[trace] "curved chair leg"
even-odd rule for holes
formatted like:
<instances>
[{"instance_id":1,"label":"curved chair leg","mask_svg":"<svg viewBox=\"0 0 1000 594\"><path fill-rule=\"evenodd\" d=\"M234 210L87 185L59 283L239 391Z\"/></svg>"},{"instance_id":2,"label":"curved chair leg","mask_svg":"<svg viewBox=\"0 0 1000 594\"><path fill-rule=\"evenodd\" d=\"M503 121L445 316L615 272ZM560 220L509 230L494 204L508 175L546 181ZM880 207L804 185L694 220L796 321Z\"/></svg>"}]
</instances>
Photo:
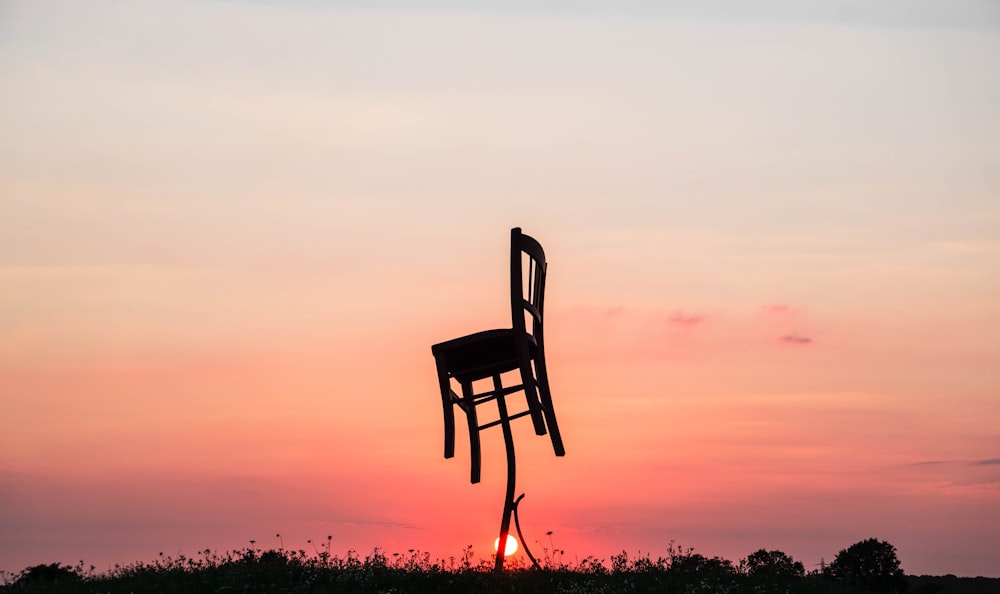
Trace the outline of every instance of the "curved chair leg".
<instances>
[{"instance_id":1,"label":"curved chair leg","mask_svg":"<svg viewBox=\"0 0 1000 594\"><path fill-rule=\"evenodd\" d=\"M450 382L444 361L436 359L437 371L441 393L444 419L444 455L445 459L454 457L455 451L455 420L454 416L455 398L453 391L452 393Z\"/></svg>"},{"instance_id":2,"label":"curved chair leg","mask_svg":"<svg viewBox=\"0 0 1000 594\"><path fill-rule=\"evenodd\" d=\"M463 406L467 417L470 436L471 484L479 483L481 479L481 451L478 422L474 401L474 394L471 382L462 382L462 388L464 405Z\"/></svg>"},{"instance_id":3,"label":"curved chair leg","mask_svg":"<svg viewBox=\"0 0 1000 594\"><path fill-rule=\"evenodd\" d=\"M544 358L540 357L536 362L536 367L538 375L538 388L542 409L556 456L565 456L565 450L555 414L548 381Z\"/></svg>"}]
</instances>

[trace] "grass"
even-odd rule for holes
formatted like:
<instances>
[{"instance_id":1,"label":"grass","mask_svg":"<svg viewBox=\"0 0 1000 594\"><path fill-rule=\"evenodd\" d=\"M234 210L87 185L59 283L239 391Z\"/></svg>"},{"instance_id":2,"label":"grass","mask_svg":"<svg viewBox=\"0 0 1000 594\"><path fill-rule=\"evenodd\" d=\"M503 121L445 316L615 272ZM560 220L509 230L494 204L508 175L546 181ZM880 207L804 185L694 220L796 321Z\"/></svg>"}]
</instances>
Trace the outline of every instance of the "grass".
<instances>
[{"instance_id":1,"label":"grass","mask_svg":"<svg viewBox=\"0 0 1000 594\"><path fill-rule=\"evenodd\" d=\"M738 565L717 557L709 558L671 544L665 557L613 555L610 561L588 557L572 565L562 562L558 551L545 550L542 569L532 569L517 558L507 564L508 569L499 575L492 571L492 558L477 559L470 546L458 557L433 561L429 554L414 550L388 555L378 548L363 558L351 550L344 558L330 554L329 541L319 550L259 550L253 542L251 548L220 554L205 549L194 556L162 556L154 562L117 566L105 573L95 573L94 567L85 568L82 562L73 568L56 564L35 566L14 574L0 574L0 593L135 593L398 593L402 592L569 593L661 592L673 594L783 594L797 592L808 594L856 594L862 591L819 574L762 577L750 573L742 562Z\"/></svg>"}]
</instances>

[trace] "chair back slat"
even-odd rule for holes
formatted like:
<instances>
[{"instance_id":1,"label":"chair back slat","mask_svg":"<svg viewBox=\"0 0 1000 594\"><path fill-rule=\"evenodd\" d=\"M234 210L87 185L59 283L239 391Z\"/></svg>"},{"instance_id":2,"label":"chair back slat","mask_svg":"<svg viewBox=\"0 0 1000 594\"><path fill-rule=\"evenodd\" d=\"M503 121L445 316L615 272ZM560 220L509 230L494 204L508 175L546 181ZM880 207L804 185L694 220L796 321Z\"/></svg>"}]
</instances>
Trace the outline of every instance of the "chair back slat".
<instances>
[{"instance_id":1,"label":"chair back slat","mask_svg":"<svg viewBox=\"0 0 1000 594\"><path fill-rule=\"evenodd\" d=\"M511 232L511 302L513 329L517 332L525 332L533 336L540 347L543 324L544 293L547 265L543 248L535 239L522 233L520 228L513 228Z\"/></svg>"},{"instance_id":2,"label":"chair back slat","mask_svg":"<svg viewBox=\"0 0 1000 594\"><path fill-rule=\"evenodd\" d=\"M529 302L525 300L526 301L522 301L522 306L523 310L529 314L534 322L541 323L541 314L537 308Z\"/></svg>"}]
</instances>

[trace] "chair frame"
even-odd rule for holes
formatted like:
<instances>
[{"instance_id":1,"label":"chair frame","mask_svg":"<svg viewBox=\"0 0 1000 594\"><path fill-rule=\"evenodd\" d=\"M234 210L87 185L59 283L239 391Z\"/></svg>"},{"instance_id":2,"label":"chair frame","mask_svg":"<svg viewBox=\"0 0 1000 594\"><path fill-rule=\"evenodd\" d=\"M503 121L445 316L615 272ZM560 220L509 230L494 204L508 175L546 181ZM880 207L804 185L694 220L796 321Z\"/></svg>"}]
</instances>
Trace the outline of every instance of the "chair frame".
<instances>
[{"instance_id":1,"label":"chair frame","mask_svg":"<svg viewBox=\"0 0 1000 594\"><path fill-rule=\"evenodd\" d=\"M506 444L508 473L507 491L501 525L501 543L506 542L512 510L516 514L518 500L514 500L515 462L511 420L530 415L536 435L549 435L555 455L564 456L565 450L554 412L545 361L543 316L547 265L543 248L537 240L521 232L519 227L511 229L510 278L511 328L485 331L436 344L432 348L436 363L443 408L445 432L444 458L453 458L455 451L455 406L459 407L466 415L470 438L471 483L479 483L481 478L481 449L479 432L495 426L501 426ZM480 361L478 366L456 368L455 356L488 344L504 344L513 342L514 349L506 359ZM475 407L496 400L499 414L498 420L480 425ZM522 391L525 395L528 409L510 415L507 407L506 396ZM521 384L504 387L502 375L517 371ZM492 388L478 394L474 392L473 383L492 378ZM503 546L497 550L496 570L502 570ZM522 545L533 563L537 565L522 537ZM461 394L456 393L452 386L453 379L459 383Z\"/></svg>"}]
</instances>

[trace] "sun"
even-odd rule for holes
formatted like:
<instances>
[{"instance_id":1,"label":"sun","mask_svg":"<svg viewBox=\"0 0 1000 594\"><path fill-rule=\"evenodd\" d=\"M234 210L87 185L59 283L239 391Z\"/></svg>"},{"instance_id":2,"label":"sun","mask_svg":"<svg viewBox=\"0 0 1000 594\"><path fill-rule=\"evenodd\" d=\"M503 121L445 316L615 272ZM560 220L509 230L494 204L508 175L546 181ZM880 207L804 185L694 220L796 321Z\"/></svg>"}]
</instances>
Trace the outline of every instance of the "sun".
<instances>
[{"instance_id":1,"label":"sun","mask_svg":"<svg viewBox=\"0 0 1000 594\"><path fill-rule=\"evenodd\" d=\"M508 534L504 551L504 556L509 556L515 553L518 549L518 545L517 541L513 536ZM500 540L498 536L494 543L494 551L498 550Z\"/></svg>"}]
</instances>

